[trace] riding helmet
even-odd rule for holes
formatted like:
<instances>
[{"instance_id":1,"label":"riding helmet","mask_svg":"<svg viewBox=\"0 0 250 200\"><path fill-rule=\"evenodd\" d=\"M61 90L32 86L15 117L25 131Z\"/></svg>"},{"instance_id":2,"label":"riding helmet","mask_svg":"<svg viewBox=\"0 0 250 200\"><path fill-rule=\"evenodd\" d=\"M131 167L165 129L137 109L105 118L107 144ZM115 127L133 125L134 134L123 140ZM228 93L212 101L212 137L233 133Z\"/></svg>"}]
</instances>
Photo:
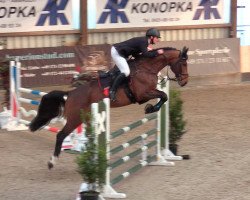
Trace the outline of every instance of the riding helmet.
<instances>
[{"instance_id":1,"label":"riding helmet","mask_svg":"<svg viewBox=\"0 0 250 200\"><path fill-rule=\"evenodd\" d=\"M149 37L151 36L160 38L160 31L158 29L154 28L151 28L146 31L146 36Z\"/></svg>"}]
</instances>

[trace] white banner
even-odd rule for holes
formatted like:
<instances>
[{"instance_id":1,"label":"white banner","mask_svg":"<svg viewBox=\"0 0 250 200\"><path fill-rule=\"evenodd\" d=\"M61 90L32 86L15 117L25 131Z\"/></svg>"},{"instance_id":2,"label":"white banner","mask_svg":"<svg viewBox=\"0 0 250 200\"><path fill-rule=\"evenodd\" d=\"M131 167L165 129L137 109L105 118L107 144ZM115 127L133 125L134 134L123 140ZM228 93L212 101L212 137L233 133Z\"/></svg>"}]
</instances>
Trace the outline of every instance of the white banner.
<instances>
[{"instance_id":1,"label":"white banner","mask_svg":"<svg viewBox=\"0 0 250 200\"><path fill-rule=\"evenodd\" d=\"M238 0L237 3L237 37L240 38L241 46L250 46L250 21L248 20L250 16L250 1L248 0Z\"/></svg>"},{"instance_id":2,"label":"white banner","mask_svg":"<svg viewBox=\"0 0 250 200\"><path fill-rule=\"evenodd\" d=\"M167 47L167 46L176 48L181 50L185 46L189 47L188 56L188 71L190 76L197 76L218 74L222 74L239 73L240 69L239 38L225 38L221 39L207 39L203 40L175 41L170 41L157 43L154 48Z\"/></svg>"},{"instance_id":3,"label":"white banner","mask_svg":"<svg viewBox=\"0 0 250 200\"><path fill-rule=\"evenodd\" d=\"M44 31L67 30L73 30L72 19L72 4L71 0L56 0L58 1L52 0L0 0L0 33L19 32Z\"/></svg>"},{"instance_id":4,"label":"white banner","mask_svg":"<svg viewBox=\"0 0 250 200\"><path fill-rule=\"evenodd\" d=\"M96 24L95 28L99 29L116 28L139 27L167 26L190 25L213 24L227 23L227 18L225 15L224 0L183 0L179 1L175 0L168 1L160 0L96 0Z\"/></svg>"}]
</instances>

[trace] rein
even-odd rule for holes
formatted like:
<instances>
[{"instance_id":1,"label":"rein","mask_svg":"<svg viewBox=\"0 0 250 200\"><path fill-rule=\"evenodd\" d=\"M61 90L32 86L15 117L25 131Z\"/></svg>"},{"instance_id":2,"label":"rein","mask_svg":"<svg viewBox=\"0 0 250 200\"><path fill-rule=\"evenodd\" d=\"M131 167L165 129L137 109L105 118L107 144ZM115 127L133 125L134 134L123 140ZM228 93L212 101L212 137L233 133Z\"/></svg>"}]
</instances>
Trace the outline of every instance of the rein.
<instances>
[{"instance_id":1,"label":"rein","mask_svg":"<svg viewBox=\"0 0 250 200\"><path fill-rule=\"evenodd\" d=\"M167 66L167 80L174 81L178 82L177 81L177 77L171 78L169 75L169 68Z\"/></svg>"},{"instance_id":2,"label":"rein","mask_svg":"<svg viewBox=\"0 0 250 200\"><path fill-rule=\"evenodd\" d=\"M181 73L175 74L175 76L174 78L170 77L169 72L169 67L172 68L180 67L181 66L177 66L182 64L183 60L185 60L185 58L182 58L181 54L181 50L179 56L178 60L172 65L173 66L167 65L167 73L166 77L168 78L160 77L162 78L159 84L160 84L166 80L175 81L175 82L179 82L188 78L189 74L187 73ZM158 73L146 70L136 68L138 67L136 65L135 68L134 72L131 71L130 77L132 78L137 74L141 72L154 75L158 77ZM160 54L167 60L168 60L168 56L164 54ZM182 72L182 69L181 70Z\"/></svg>"},{"instance_id":3,"label":"rein","mask_svg":"<svg viewBox=\"0 0 250 200\"><path fill-rule=\"evenodd\" d=\"M136 65L135 67L134 74L132 71L130 74L131 78L132 77L138 73L141 72L149 74L152 74L157 76L158 72L154 72L146 70L136 68L138 67Z\"/></svg>"},{"instance_id":4,"label":"rein","mask_svg":"<svg viewBox=\"0 0 250 200\"><path fill-rule=\"evenodd\" d=\"M168 67L167 69L167 80L174 81L181 81L187 78L189 75L188 73L182 73L177 75L176 77L172 78L169 76L169 71L168 73L169 69ZM180 77L183 76L187 76L183 78Z\"/></svg>"}]
</instances>

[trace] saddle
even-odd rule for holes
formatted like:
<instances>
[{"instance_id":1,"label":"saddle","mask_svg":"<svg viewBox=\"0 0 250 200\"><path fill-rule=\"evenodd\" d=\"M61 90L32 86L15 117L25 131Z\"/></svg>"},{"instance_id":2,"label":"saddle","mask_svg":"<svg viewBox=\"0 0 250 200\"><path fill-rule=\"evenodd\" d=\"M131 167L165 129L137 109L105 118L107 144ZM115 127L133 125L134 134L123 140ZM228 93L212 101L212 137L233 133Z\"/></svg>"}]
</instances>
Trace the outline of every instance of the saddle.
<instances>
[{"instance_id":1,"label":"saddle","mask_svg":"<svg viewBox=\"0 0 250 200\"><path fill-rule=\"evenodd\" d=\"M120 70L115 66L115 67L108 71L103 71L101 70L93 72L88 72L80 74L76 76L71 80L71 84L73 87L77 87L91 81L98 81L101 88L106 96L108 95L104 92L112 86L113 82L118 75L120 74ZM132 103L136 103L136 99L134 95L129 86L130 80L130 76L126 78L119 87L124 89L125 93Z\"/></svg>"}]
</instances>

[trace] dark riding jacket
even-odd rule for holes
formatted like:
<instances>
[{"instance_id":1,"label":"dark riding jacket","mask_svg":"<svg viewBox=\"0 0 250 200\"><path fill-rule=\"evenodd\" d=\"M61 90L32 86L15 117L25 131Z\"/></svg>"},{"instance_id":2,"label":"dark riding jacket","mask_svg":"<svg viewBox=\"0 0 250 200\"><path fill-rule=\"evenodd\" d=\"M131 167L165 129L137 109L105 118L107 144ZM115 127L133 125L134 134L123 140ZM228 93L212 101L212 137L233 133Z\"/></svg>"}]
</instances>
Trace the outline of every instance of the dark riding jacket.
<instances>
[{"instance_id":1,"label":"dark riding jacket","mask_svg":"<svg viewBox=\"0 0 250 200\"><path fill-rule=\"evenodd\" d=\"M158 55L157 51L148 51L147 46L148 48L148 37L137 37L124 41L120 43L117 43L113 45L116 49L118 51L119 55L125 58L127 58L132 55L134 57L136 57L141 54L146 57L154 57Z\"/></svg>"}]
</instances>

